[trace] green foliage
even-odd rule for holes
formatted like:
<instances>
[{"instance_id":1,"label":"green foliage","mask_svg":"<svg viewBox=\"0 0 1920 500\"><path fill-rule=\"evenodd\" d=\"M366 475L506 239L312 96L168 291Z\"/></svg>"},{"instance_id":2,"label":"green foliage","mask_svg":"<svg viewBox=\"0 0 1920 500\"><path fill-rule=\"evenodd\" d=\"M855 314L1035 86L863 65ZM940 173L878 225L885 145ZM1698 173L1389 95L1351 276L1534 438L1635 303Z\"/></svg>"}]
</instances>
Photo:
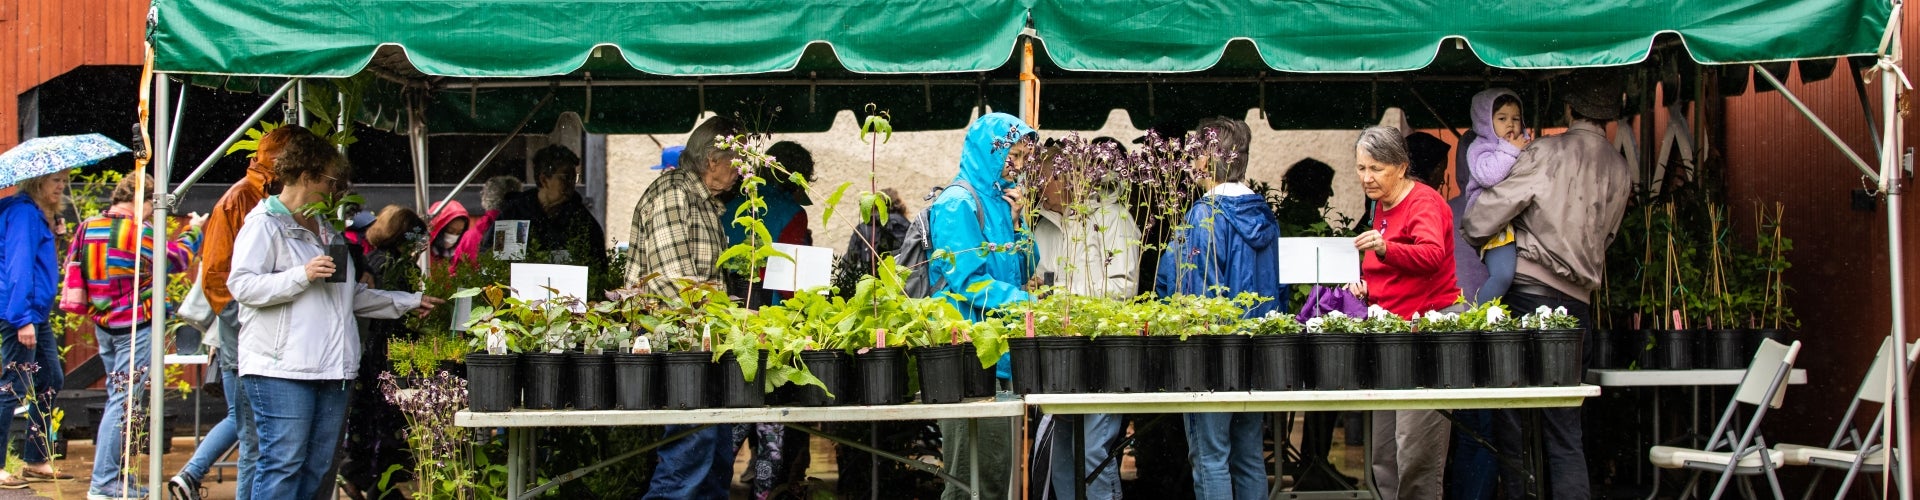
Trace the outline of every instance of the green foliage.
<instances>
[{"instance_id":1,"label":"green foliage","mask_svg":"<svg viewBox=\"0 0 1920 500\"><path fill-rule=\"evenodd\" d=\"M1404 333L1412 331L1413 325L1409 320L1392 313L1377 305L1371 305L1368 311L1368 317L1361 321L1360 328L1362 333L1379 334Z\"/></svg>"},{"instance_id":2,"label":"green foliage","mask_svg":"<svg viewBox=\"0 0 1920 500\"><path fill-rule=\"evenodd\" d=\"M347 194L338 196L331 194L323 194L322 199L303 206L299 209L302 215L315 218L324 221L336 232L343 232L351 220L347 210L351 206L364 206L365 198L358 194Z\"/></svg>"},{"instance_id":3,"label":"green foliage","mask_svg":"<svg viewBox=\"0 0 1920 500\"><path fill-rule=\"evenodd\" d=\"M1292 335L1302 333L1306 327L1296 319L1293 315L1278 311L1274 311L1263 317L1247 321L1245 331L1254 335Z\"/></svg>"},{"instance_id":4,"label":"green foliage","mask_svg":"<svg viewBox=\"0 0 1920 500\"><path fill-rule=\"evenodd\" d=\"M1350 317L1338 311L1331 311L1321 316L1309 319L1304 325L1305 332L1315 334L1357 334L1363 332L1363 319Z\"/></svg>"}]
</instances>

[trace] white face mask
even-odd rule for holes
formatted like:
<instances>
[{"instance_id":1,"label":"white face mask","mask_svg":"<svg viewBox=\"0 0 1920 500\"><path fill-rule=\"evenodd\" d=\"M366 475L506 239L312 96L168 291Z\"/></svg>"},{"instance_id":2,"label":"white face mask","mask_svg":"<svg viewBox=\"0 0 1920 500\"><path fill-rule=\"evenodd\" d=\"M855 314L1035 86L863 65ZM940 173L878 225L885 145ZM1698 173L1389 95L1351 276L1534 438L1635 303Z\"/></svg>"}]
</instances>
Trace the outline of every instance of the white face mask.
<instances>
[{"instance_id":1,"label":"white face mask","mask_svg":"<svg viewBox=\"0 0 1920 500\"><path fill-rule=\"evenodd\" d=\"M456 233L448 232L441 235L436 242L436 246L444 250L447 249L451 249L457 245L461 239L461 235Z\"/></svg>"}]
</instances>

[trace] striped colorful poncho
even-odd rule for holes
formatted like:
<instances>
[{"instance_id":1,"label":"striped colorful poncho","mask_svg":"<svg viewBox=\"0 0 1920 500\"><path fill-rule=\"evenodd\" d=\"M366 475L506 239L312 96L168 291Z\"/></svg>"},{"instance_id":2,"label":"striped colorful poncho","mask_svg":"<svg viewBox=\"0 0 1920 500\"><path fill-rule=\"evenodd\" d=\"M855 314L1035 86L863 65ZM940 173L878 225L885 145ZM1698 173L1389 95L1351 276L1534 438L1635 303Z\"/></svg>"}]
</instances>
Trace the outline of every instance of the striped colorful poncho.
<instances>
[{"instance_id":1,"label":"striped colorful poncho","mask_svg":"<svg viewBox=\"0 0 1920 500\"><path fill-rule=\"evenodd\" d=\"M106 330L123 332L133 327L137 309L141 323L146 323L151 311L152 227L138 223L127 214L114 211L84 221L77 228L64 275L64 288L69 289L85 289L87 300L79 304L62 303L63 310L84 315ZM201 237L200 229L194 228L186 231L166 246L169 270L177 272L187 270L199 248ZM138 282L133 275L137 248L140 272ZM136 288L139 294L138 304L133 298Z\"/></svg>"}]
</instances>

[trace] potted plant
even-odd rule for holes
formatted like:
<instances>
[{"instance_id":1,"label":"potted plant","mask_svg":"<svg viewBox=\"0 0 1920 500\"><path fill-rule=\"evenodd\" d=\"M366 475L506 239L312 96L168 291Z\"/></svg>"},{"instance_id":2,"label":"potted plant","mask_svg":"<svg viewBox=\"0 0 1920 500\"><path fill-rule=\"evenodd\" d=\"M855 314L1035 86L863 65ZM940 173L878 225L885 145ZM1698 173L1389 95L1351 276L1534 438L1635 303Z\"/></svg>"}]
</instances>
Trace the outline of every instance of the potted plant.
<instances>
[{"instance_id":1,"label":"potted plant","mask_svg":"<svg viewBox=\"0 0 1920 500\"><path fill-rule=\"evenodd\" d=\"M561 297L547 300L536 300L528 303L526 315L521 318L535 347L522 355L524 405L530 409L559 409L569 407L572 393L568 389L570 382L570 350L577 342L575 330L581 326L574 308L581 303L578 298Z\"/></svg>"},{"instance_id":2,"label":"potted plant","mask_svg":"<svg viewBox=\"0 0 1920 500\"><path fill-rule=\"evenodd\" d=\"M1784 204L1776 202L1771 217L1756 206L1756 259L1763 270L1760 288L1763 292L1757 307L1758 313L1755 323L1757 336L1749 341L1748 358L1758 347L1760 338L1772 339L1783 344L1791 344L1795 336L1793 332L1800 324L1785 296L1793 290L1785 285L1784 273L1793 266L1786 256L1793 248L1793 240L1785 237L1783 232Z\"/></svg>"},{"instance_id":3,"label":"potted plant","mask_svg":"<svg viewBox=\"0 0 1920 500\"><path fill-rule=\"evenodd\" d=\"M1305 328L1292 315L1274 311L1261 318L1250 320L1245 330L1252 334L1252 368L1249 383L1252 390L1265 391L1302 390L1305 385L1301 375L1300 334Z\"/></svg>"},{"instance_id":4,"label":"potted plant","mask_svg":"<svg viewBox=\"0 0 1920 500\"><path fill-rule=\"evenodd\" d=\"M603 410L613 406L613 390L612 367L613 357L621 340L632 336L627 326L614 312L609 303L598 303L586 309L584 313L578 315L578 324L573 330L578 348L568 353L572 363L573 408L581 410Z\"/></svg>"},{"instance_id":5,"label":"potted plant","mask_svg":"<svg viewBox=\"0 0 1920 500\"><path fill-rule=\"evenodd\" d=\"M1244 317L1247 309L1265 300L1256 294L1243 293L1229 299L1217 299L1208 301L1208 315L1212 317L1217 333L1207 338L1209 342L1212 389L1220 391L1249 391L1248 372L1250 368L1250 348L1252 338L1246 330Z\"/></svg>"},{"instance_id":6,"label":"potted plant","mask_svg":"<svg viewBox=\"0 0 1920 500\"><path fill-rule=\"evenodd\" d=\"M1443 313L1431 311L1419 317L1416 326L1431 347L1430 354L1431 371L1422 386L1434 388L1470 388L1474 386L1475 335L1474 331L1499 302L1494 300L1470 309L1464 313Z\"/></svg>"},{"instance_id":7,"label":"potted plant","mask_svg":"<svg viewBox=\"0 0 1920 500\"><path fill-rule=\"evenodd\" d=\"M1412 331L1411 322L1376 305L1371 305L1368 311L1368 318L1362 321L1361 329L1368 340L1372 351L1373 371L1372 388L1383 389L1412 389L1418 386L1418 366L1416 360L1418 338Z\"/></svg>"},{"instance_id":8,"label":"potted plant","mask_svg":"<svg viewBox=\"0 0 1920 500\"><path fill-rule=\"evenodd\" d=\"M613 380L613 404L616 409L629 410L648 410L660 408L665 402L659 383L661 376L661 357L654 351L649 335L659 324L659 319L651 314L659 298L645 295L638 287L606 291L607 301L596 305L596 313L624 325L623 334L617 337L616 351L612 354Z\"/></svg>"},{"instance_id":9,"label":"potted plant","mask_svg":"<svg viewBox=\"0 0 1920 500\"><path fill-rule=\"evenodd\" d=\"M1338 311L1331 311L1321 316L1309 319L1304 325L1309 345L1313 351L1314 367L1313 388L1320 390L1349 390L1362 388L1359 375L1360 361L1359 341L1362 330L1361 319L1350 317Z\"/></svg>"},{"instance_id":10,"label":"potted plant","mask_svg":"<svg viewBox=\"0 0 1920 500\"><path fill-rule=\"evenodd\" d=\"M525 303L508 295L504 286L463 289L450 297L484 297L487 305L474 308L467 328L471 336L470 345L473 351L466 356L469 406L475 412L501 412L520 405L521 390L516 377L520 353L529 349L529 339L524 324L517 319L528 315Z\"/></svg>"},{"instance_id":11,"label":"potted plant","mask_svg":"<svg viewBox=\"0 0 1920 500\"><path fill-rule=\"evenodd\" d=\"M1583 331L1576 318L1570 315L1564 307L1549 309L1543 305L1521 320L1523 326L1537 330L1534 340L1535 375L1534 380L1536 386L1558 387L1580 385L1584 375L1581 370Z\"/></svg>"},{"instance_id":12,"label":"potted plant","mask_svg":"<svg viewBox=\"0 0 1920 500\"><path fill-rule=\"evenodd\" d=\"M1039 386L1035 392L1045 394L1086 393L1086 353L1091 344L1085 330L1086 323L1093 320L1078 306L1092 306L1098 299L1067 294L1063 289L1049 287L1035 292L1038 298L1027 303L1021 309L1029 322L1033 336L1034 362L1038 368ZM1015 377L1025 377L1020 373L1015 373Z\"/></svg>"},{"instance_id":13,"label":"potted plant","mask_svg":"<svg viewBox=\"0 0 1920 500\"><path fill-rule=\"evenodd\" d=\"M1483 347L1479 387L1505 388L1523 387L1529 384L1527 353L1530 336L1517 319L1510 314L1504 305L1495 303L1485 311L1484 322L1481 326L1480 340Z\"/></svg>"},{"instance_id":14,"label":"potted plant","mask_svg":"<svg viewBox=\"0 0 1920 500\"><path fill-rule=\"evenodd\" d=\"M351 208L365 205L365 199L357 194L347 194L341 197L329 194L322 196L321 200L307 204L299 209L302 215L320 220L332 228L332 242L328 244L327 254L336 264L341 271L325 278L326 283L344 283L348 281L347 263L350 262L352 251L348 243L341 235L349 224L349 212Z\"/></svg>"},{"instance_id":15,"label":"potted plant","mask_svg":"<svg viewBox=\"0 0 1920 500\"><path fill-rule=\"evenodd\" d=\"M1150 338L1146 327L1148 314L1137 300L1124 301L1095 297L1084 297L1076 315L1090 337L1091 347L1089 354L1093 375L1089 381L1090 389L1097 392L1116 393L1144 392L1150 389L1148 354Z\"/></svg>"}]
</instances>

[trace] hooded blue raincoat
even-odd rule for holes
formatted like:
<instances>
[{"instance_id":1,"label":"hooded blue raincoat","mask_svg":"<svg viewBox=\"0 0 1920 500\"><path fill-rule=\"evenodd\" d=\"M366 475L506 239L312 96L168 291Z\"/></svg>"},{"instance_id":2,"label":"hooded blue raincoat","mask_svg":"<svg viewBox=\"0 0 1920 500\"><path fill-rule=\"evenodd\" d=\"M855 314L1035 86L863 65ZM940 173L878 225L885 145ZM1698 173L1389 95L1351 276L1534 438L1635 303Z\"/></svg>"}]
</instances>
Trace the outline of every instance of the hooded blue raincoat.
<instances>
[{"instance_id":1,"label":"hooded blue raincoat","mask_svg":"<svg viewBox=\"0 0 1920 500\"><path fill-rule=\"evenodd\" d=\"M954 303L968 320L977 320L988 311L1031 299L1023 287L1033 271L1027 253L1032 249L1027 236L1017 230L1011 206L1001 195L1015 183L1001 176L1014 141L1035 134L1034 130L1016 117L1002 113L992 113L979 118L968 129L956 181L967 181L979 197L978 203L965 189L954 187L943 189L930 206L930 236L933 249L953 254L953 259L937 258L929 260L930 272L945 278L946 287L932 292L937 295L950 292L965 299ZM998 372L1001 378L1009 378L1004 355ZM984 214L984 228L975 212ZM1000 247L999 252L987 249L987 245Z\"/></svg>"},{"instance_id":2,"label":"hooded blue raincoat","mask_svg":"<svg viewBox=\"0 0 1920 500\"><path fill-rule=\"evenodd\" d=\"M25 192L0 199L0 246L5 249L0 254L0 298L6 301L0 307L0 320L8 329L5 334L11 335L13 329L46 324L58 293L59 265L52 231L47 227L43 213Z\"/></svg>"},{"instance_id":3,"label":"hooded blue raincoat","mask_svg":"<svg viewBox=\"0 0 1920 500\"><path fill-rule=\"evenodd\" d=\"M1155 292L1161 296L1175 294L1236 296L1244 291L1275 299L1260 303L1247 311L1246 317L1260 317L1272 311L1285 309L1287 297L1282 294L1278 279L1278 259L1276 241L1281 235L1276 217L1262 196L1255 194L1229 196L1209 194L1194 203L1187 213L1185 223L1188 227L1176 236L1169 251L1163 253L1157 272ZM1218 286L1225 286L1225 292L1214 290ZM1182 270L1182 264L1190 264L1190 268Z\"/></svg>"}]
</instances>

